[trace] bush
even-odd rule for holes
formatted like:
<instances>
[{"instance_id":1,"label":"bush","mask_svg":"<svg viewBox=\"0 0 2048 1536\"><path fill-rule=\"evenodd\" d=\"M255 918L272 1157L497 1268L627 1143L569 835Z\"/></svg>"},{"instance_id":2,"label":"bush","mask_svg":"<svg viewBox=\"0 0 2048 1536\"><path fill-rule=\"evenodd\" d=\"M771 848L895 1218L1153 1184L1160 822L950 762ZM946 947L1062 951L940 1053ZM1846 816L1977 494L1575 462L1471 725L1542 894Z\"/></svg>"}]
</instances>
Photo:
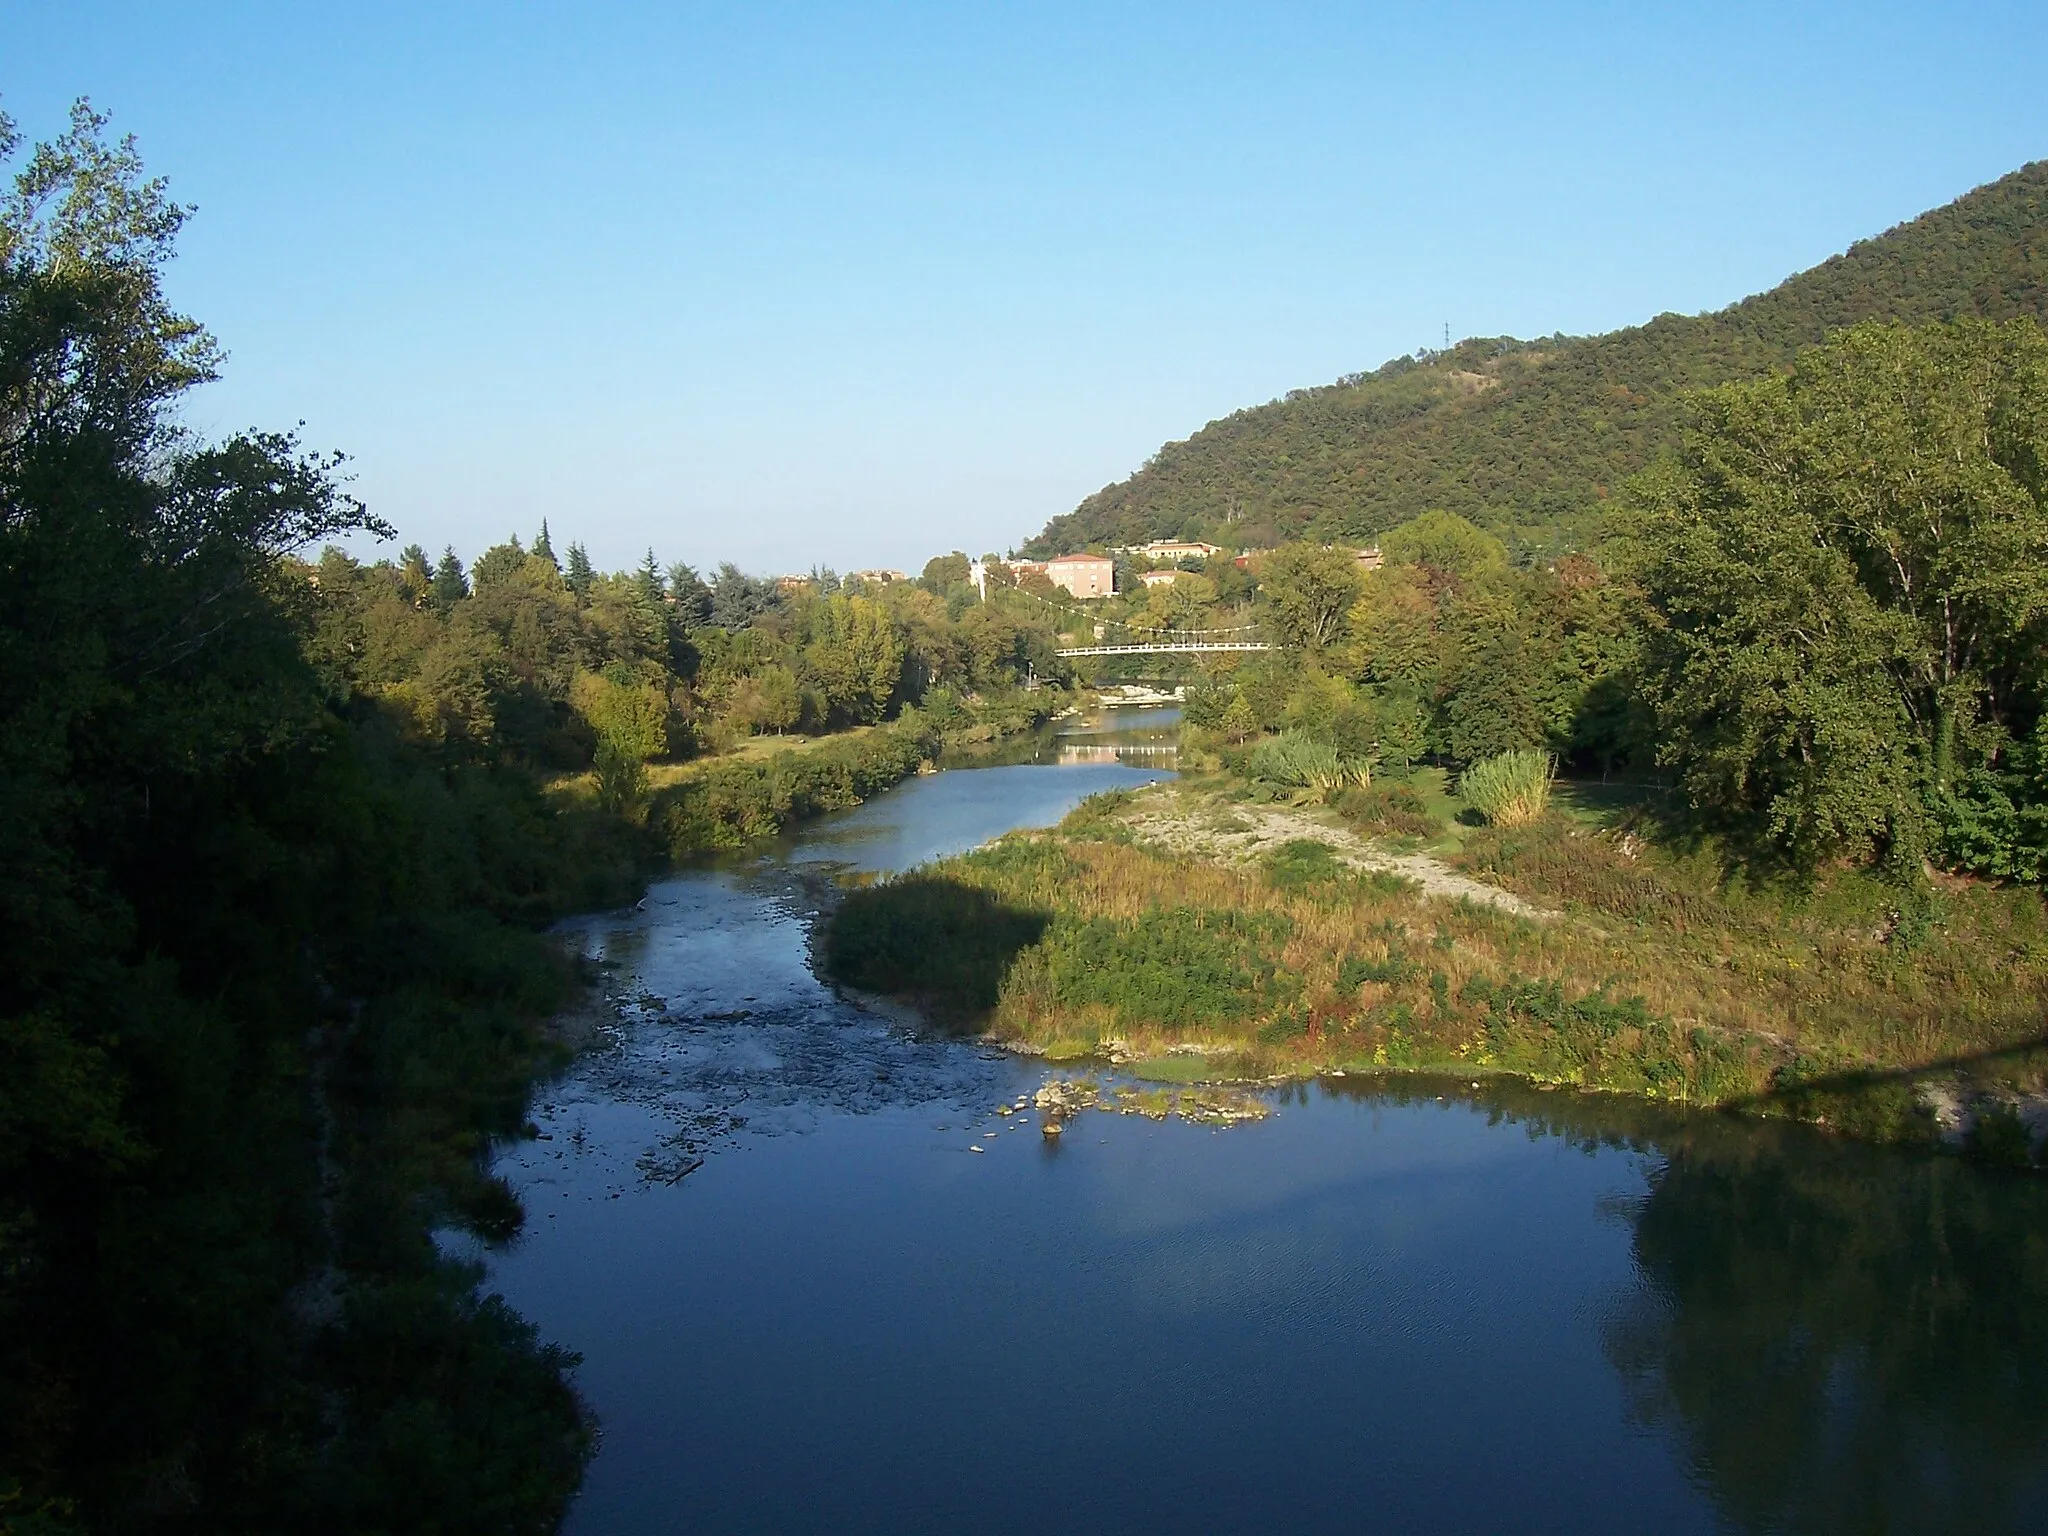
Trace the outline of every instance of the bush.
<instances>
[{"instance_id":1,"label":"bush","mask_svg":"<svg viewBox=\"0 0 2048 1536\"><path fill-rule=\"evenodd\" d=\"M1395 835L1428 839L1440 835L1444 829L1441 819L1430 812L1421 795L1410 785L1396 783L1346 791L1336 803L1337 811L1364 826Z\"/></svg>"},{"instance_id":2,"label":"bush","mask_svg":"<svg viewBox=\"0 0 2048 1536\"><path fill-rule=\"evenodd\" d=\"M1370 782L1371 766L1369 759L1341 757L1336 748L1292 729L1261 741L1252 751L1247 762L1247 772L1252 779L1314 791L1320 798L1354 784L1362 786Z\"/></svg>"},{"instance_id":3,"label":"bush","mask_svg":"<svg viewBox=\"0 0 2048 1536\"><path fill-rule=\"evenodd\" d=\"M1516 749L1480 761L1467 768L1459 780L1460 793L1489 824L1500 827L1527 825L1540 817L1546 808L1556 761L1548 753L1533 749Z\"/></svg>"}]
</instances>

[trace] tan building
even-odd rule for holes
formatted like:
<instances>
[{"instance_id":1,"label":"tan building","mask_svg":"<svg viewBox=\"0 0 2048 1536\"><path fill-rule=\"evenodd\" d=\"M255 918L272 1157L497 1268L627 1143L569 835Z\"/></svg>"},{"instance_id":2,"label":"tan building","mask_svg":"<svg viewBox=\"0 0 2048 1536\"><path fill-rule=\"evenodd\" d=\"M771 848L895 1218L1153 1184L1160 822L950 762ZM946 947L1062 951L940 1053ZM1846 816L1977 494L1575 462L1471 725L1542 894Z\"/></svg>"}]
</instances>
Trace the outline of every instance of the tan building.
<instances>
[{"instance_id":1,"label":"tan building","mask_svg":"<svg viewBox=\"0 0 2048 1536\"><path fill-rule=\"evenodd\" d=\"M1174 562L1184 559L1206 559L1223 552L1219 546L1200 542L1168 540L1153 542L1136 548L1132 553L1154 561Z\"/></svg>"},{"instance_id":2,"label":"tan building","mask_svg":"<svg viewBox=\"0 0 2048 1536\"><path fill-rule=\"evenodd\" d=\"M1084 554L1055 557L1045 563L1045 574L1058 587L1078 598L1093 598L1111 596L1114 591L1114 566L1110 557Z\"/></svg>"},{"instance_id":3,"label":"tan building","mask_svg":"<svg viewBox=\"0 0 2048 1536\"><path fill-rule=\"evenodd\" d=\"M1181 575L1192 574L1175 568L1147 570L1138 574L1138 579L1148 588L1173 584Z\"/></svg>"}]
</instances>

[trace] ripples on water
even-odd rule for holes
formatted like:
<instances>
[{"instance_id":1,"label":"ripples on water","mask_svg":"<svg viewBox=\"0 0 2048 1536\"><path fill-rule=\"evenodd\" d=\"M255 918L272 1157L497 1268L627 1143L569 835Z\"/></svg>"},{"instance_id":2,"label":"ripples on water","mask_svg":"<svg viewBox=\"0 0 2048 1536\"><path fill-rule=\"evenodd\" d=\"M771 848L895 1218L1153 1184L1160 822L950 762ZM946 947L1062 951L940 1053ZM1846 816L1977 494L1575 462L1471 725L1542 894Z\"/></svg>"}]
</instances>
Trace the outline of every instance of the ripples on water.
<instances>
[{"instance_id":1,"label":"ripples on water","mask_svg":"<svg viewBox=\"0 0 2048 1536\"><path fill-rule=\"evenodd\" d=\"M1771 1127L1506 1085L1348 1080L1280 1089L1273 1119L1225 1131L1090 1114L1056 1144L989 1111L1044 1079L1044 1066L959 1042L923 1041L834 997L806 964L818 884L835 864L889 870L1058 814L1082 793L1151 776L1127 765L1052 766L1054 759L917 780L763 858L661 882L640 909L575 924L625 1006L611 1040L553 1086L537 1117L547 1139L506 1148L500 1165L529 1205L526 1235L489 1259L495 1284L550 1337L585 1353L579 1381L604 1420L604 1446L569 1524L573 1532L789 1531L1912 1530L2048 1529L2048 1208L2041 1182Z\"/></svg>"}]
</instances>

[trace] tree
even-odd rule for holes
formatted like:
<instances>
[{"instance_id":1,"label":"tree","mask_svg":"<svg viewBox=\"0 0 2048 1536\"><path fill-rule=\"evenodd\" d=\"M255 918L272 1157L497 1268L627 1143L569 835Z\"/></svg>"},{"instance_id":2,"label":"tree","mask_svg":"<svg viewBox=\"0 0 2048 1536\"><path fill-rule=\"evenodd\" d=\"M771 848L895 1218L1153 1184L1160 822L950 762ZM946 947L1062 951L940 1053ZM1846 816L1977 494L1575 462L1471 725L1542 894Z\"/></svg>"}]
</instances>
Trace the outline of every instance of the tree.
<instances>
[{"instance_id":1,"label":"tree","mask_svg":"<svg viewBox=\"0 0 2048 1536\"><path fill-rule=\"evenodd\" d=\"M731 631L744 629L772 606L775 591L772 583L749 578L729 561L720 564L710 589L709 620L713 625Z\"/></svg>"},{"instance_id":2,"label":"tree","mask_svg":"<svg viewBox=\"0 0 2048 1536\"><path fill-rule=\"evenodd\" d=\"M1258 718L1242 692L1236 692L1216 723L1216 729L1230 741L1240 743L1257 733L1260 728Z\"/></svg>"},{"instance_id":3,"label":"tree","mask_svg":"<svg viewBox=\"0 0 2048 1536\"><path fill-rule=\"evenodd\" d=\"M795 673L786 665L775 663L763 667L736 683L727 716L735 725L750 732L782 732L797 723L802 713L802 695Z\"/></svg>"},{"instance_id":4,"label":"tree","mask_svg":"<svg viewBox=\"0 0 2048 1536\"><path fill-rule=\"evenodd\" d=\"M669 566L668 577L670 593L681 622L688 628L707 623L710 618L711 592L693 567L686 563L679 562Z\"/></svg>"},{"instance_id":5,"label":"tree","mask_svg":"<svg viewBox=\"0 0 2048 1536\"><path fill-rule=\"evenodd\" d=\"M1361 577L1356 560L1349 552L1306 544L1285 545L1268 557L1260 574L1261 595L1267 618L1281 644L1293 651L1319 651L1342 640L1349 631L1349 614L1361 591Z\"/></svg>"},{"instance_id":6,"label":"tree","mask_svg":"<svg viewBox=\"0 0 2048 1536\"><path fill-rule=\"evenodd\" d=\"M580 599L587 599L590 592L594 574L587 552L580 542L572 542L568 549L564 579L569 590Z\"/></svg>"},{"instance_id":7,"label":"tree","mask_svg":"<svg viewBox=\"0 0 2048 1536\"><path fill-rule=\"evenodd\" d=\"M662 569L651 546L647 550L643 563L636 575L642 591L648 602L659 603L666 597L666 588Z\"/></svg>"},{"instance_id":8,"label":"tree","mask_svg":"<svg viewBox=\"0 0 2048 1536\"><path fill-rule=\"evenodd\" d=\"M406 546L401 555L399 567L399 574L401 585L415 606L424 604L432 590L433 571L422 546L415 543Z\"/></svg>"},{"instance_id":9,"label":"tree","mask_svg":"<svg viewBox=\"0 0 2048 1536\"><path fill-rule=\"evenodd\" d=\"M457 603L470 595L470 586L462 563L451 546L447 546L436 567L432 583L431 598L435 606L445 614L453 609Z\"/></svg>"},{"instance_id":10,"label":"tree","mask_svg":"<svg viewBox=\"0 0 2048 1536\"><path fill-rule=\"evenodd\" d=\"M955 551L950 554L930 559L923 569L920 579L929 590L940 596L945 596L948 588L968 582L971 562L964 552Z\"/></svg>"},{"instance_id":11,"label":"tree","mask_svg":"<svg viewBox=\"0 0 2048 1536\"><path fill-rule=\"evenodd\" d=\"M904 645L882 603L863 597L828 597L813 605L811 618L812 640L803 653L806 665L818 683L829 711L838 719L862 724L880 720L892 701L902 673Z\"/></svg>"},{"instance_id":12,"label":"tree","mask_svg":"<svg viewBox=\"0 0 2048 1536\"><path fill-rule=\"evenodd\" d=\"M1882 844L1911 859L1927 844L1926 814L1947 795L1958 743L1990 737L2020 709L2037 712L2040 632L2048 611L2048 341L2031 322L2007 326L1857 327L1802 355L1790 376L1702 394L1681 466L1639 481L1624 531L1655 621L1641 660L1644 692L1655 710L1664 760L1677 766L1695 803L1725 815L1758 819L1765 835L1803 862Z\"/></svg>"},{"instance_id":13,"label":"tree","mask_svg":"<svg viewBox=\"0 0 2048 1536\"><path fill-rule=\"evenodd\" d=\"M630 667L614 666L601 673L581 673L574 679L572 702L597 739L595 762L600 802L615 811L628 811L638 804L644 793L646 781L645 763L667 750L666 724L669 711L668 696L657 680L636 676Z\"/></svg>"},{"instance_id":14,"label":"tree","mask_svg":"<svg viewBox=\"0 0 2048 1536\"><path fill-rule=\"evenodd\" d=\"M1468 580L1490 571L1502 571L1508 567L1507 551L1499 541L1458 515L1433 509L1389 531L1379 542L1386 561L1399 565L1424 565L1445 576Z\"/></svg>"},{"instance_id":15,"label":"tree","mask_svg":"<svg viewBox=\"0 0 2048 1536\"><path fill-rule=\"evenodd\" d=\"M503 543L489 547L477 557L471 571L471 581L474 591L479 594L512 581L524 571L528 557L516 534Z\"/></svg>"},{"instance_id":16,"label":"tree","mask_svg":"<svg viewBox=\"0 0 2048 1536\"><path fill-rule=\"evenodd\" d=\"M547 521L543 519L539 532L536 537L531 552L533 556L559 568L559 564L552 547Z\"/></svg>"}]
</instances>

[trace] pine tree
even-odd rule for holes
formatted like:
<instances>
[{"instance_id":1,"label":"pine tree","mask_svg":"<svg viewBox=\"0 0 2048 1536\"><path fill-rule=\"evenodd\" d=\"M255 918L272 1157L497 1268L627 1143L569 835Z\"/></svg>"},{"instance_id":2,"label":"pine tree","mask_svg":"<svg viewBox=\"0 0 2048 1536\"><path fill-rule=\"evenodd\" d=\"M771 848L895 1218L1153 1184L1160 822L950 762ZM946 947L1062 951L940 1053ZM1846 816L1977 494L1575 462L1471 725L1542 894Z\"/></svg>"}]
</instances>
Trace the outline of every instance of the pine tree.
<instances>
[{"instance_id":1,"label":"pine tree","mask_svg":"<svg viewBox=\"0 0 2048 1536\"><path fill-rule=\"evenodd\" d=\"M645 596L652 602L661 602L667 593L662 569L651 547L647 551L643 565L637 574L639 584Z\"/></svg>"},{"instance_id":2,"label":"pine tree","mask_svg":"<svg viewBox=\"0 0 2048 1536\"><path fill-rule=\"evenodd\" d=\"M470 594L469 584L462 564L450 545L445 550L434 571L431 595L434 606L445 614Z\"/></svg>"},{"instance_id":3,"label":"pine tree","mask_svg":"<svg viewBox=\"0 0 2048 1536\"><path fill-rule=\"evenodd\" d=\"M559 563L553 551L547 522L544 518L531 551L533 555L559 568Z\"/></svg>"},{"instance_id":4,"label":"pine tree","mask_svg":"<svg viewBox=\"0 0 2048 1536\"><path fill-rule=\"evenodd\" d=\"M701 625L709 619L711 599L710 591L693 567L682 561L669 566L668 576L670 593L682 622L686 625Z\"/></svg>"},{"instance_id":5,"label":"pine tree","mask_svg":"<svg viewBox=\"0 0 2048 1536\"><path fill-rule=\"evenodd\" d=\"M406 546L400 557L400 579L405 590L416 606L428 599L432 588L433 570L422 547L416 543Z\"/></svg>"},{"instance_id":6,"label":"pine tree","mask_svg":"<svg viewBox=\"0 0 2048 1536\"><path fill-rule=\"evenodd\" d=\"M593 581L593 571L586 551L580 542L572 542L568 549L565 579L565 584L569 590L580 598L587 596Z\"/></svg>"}]
</instances>

